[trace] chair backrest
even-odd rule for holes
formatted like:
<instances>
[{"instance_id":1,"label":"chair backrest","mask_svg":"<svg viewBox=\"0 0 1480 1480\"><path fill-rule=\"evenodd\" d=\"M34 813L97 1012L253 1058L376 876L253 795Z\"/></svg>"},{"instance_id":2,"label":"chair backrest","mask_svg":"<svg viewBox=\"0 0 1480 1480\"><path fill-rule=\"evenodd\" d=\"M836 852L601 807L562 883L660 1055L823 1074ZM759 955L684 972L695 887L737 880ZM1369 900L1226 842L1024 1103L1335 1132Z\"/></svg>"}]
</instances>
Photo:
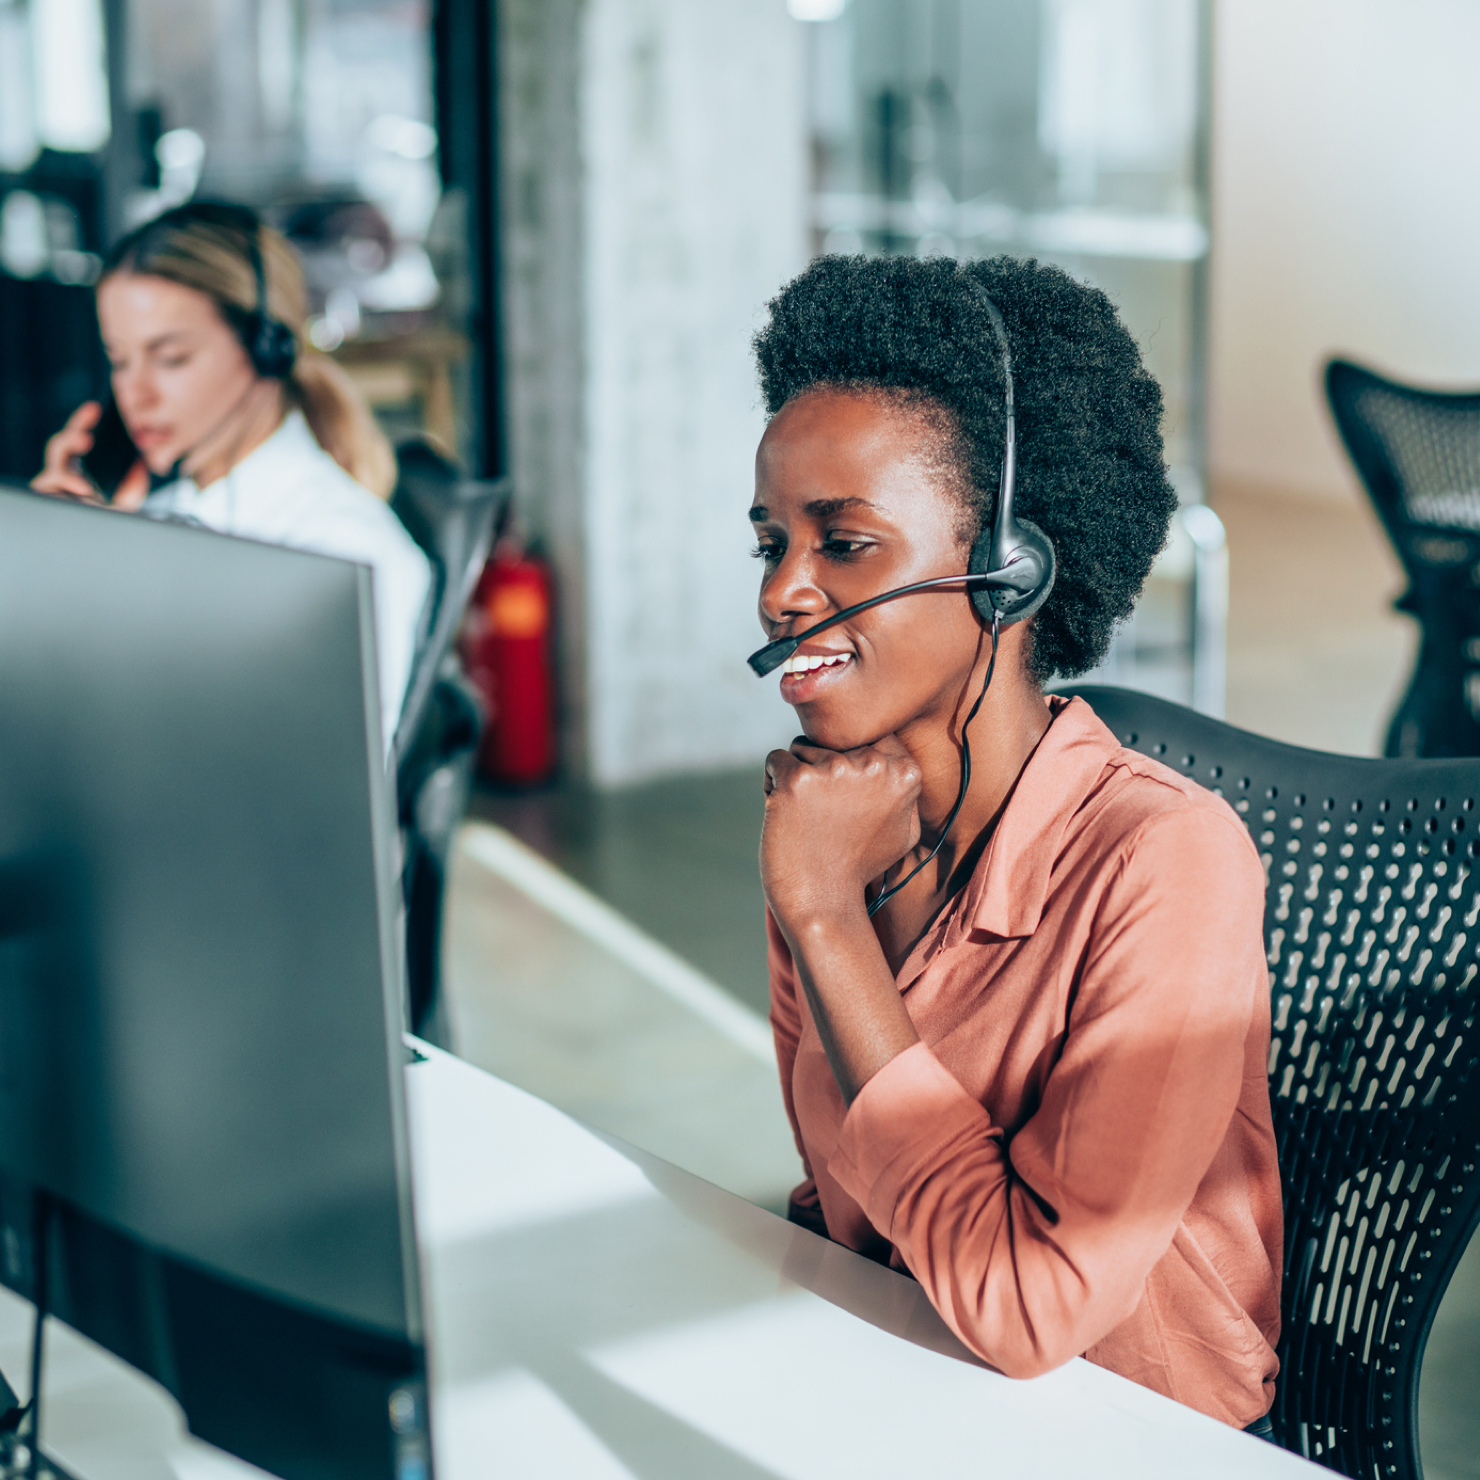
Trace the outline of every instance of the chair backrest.
<instances>
[{"instance_id":1,"label":"chair backrest","mask_svg":"<svg viewBox=\"0 0 1480 1480\"><path fill-rule=\"evenodd\" d=\"M1351 362L1334 358L1326 367L1326 389L1333 416L1350 454L1381 515L1392 525L1420 530L1461 531L1480 543L1480 393L1437 392L1396 383Z\"/></svg>"},{"instance_id":2,"label":"chair backrest","mask_svg":"<svg viewBox=\"0 0 1480 1480\"><path fill-rule=\"evenodd\" d=\"M1396 605L1420 619L1425 637L1412 683L1393 720L1386 745L1388 755L1463 756L1480 754L1480 393L1445 393L1402 385L1349 362L1333 359L1326 368L1326 389L1333 417L1360 476L1406 570L1411 585Z\"/></svg>"},{"instance_id":3,"label":"chair backrest","mask_svg":"<svg viewBox=\"0 0 1480 1480\"><path fill-rule=\"evenodd\" d=\"M496 528L509 505L509 479L489 481L464 479L455 465L425 441L403 443L397 453L399 476L390 506L430 560L433 573L432 589L393 747L399 765L413 745L441 664L450 650L468 600L489 553Z\"/></svg>"},{"instance_id":4,"label":"chair backrest","mask_svg":"<svg viewBox=\"0 0 1480 1480\"><path fill-rule=\"evenodd\" d=\"M1145 694L1084 685L1067 691L1084 697L1119 740L1225 796L1250 829L1268 877L1264 928L1271 974L1273 1034L1268 1074L1286 1208L1280 1375L1271 1419L1282 1445L1355 1478L1419 1480L1417 1397L1422 1353L1441 1297L1480 1217L1480 1038L1475 1029L1480 966L1480 760L1374 760L1320 753L1273 742Z\"/></svg>"}]
</instances>

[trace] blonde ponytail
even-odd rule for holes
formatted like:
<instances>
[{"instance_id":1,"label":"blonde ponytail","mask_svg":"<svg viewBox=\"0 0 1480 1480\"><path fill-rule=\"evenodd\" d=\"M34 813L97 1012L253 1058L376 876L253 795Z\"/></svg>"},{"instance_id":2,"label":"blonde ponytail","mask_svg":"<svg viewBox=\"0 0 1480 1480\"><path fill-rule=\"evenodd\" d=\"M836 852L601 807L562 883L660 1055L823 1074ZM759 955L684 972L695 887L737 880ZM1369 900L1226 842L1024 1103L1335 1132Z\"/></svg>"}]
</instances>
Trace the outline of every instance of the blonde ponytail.
<instances>
[{"instance_id":1,"label":"blonde ponytail","mask_svg":"<svg viewBox=\"0 0 1480 1480\"><path fill-rule=\"evenodd\" d=\"M389 498L397 479L397 464L391 445L376 422L362 393L342 367L315 350L301 347L285 389L290 400L300 408L319 445L357 482L382 499Z\"/></svg>"},{"instance_id":2,"label":"blonde ponytail","mask_svg":"<svg viewBox=\"0 0 1480 1480\"><path fill-rule=\"evenodd\" d=\"M213 299L227 320L235 326L257 307L257 289L247 230L255 226L270 316L291 327L299 344L295 366L283 386L287 402L301 410L318 443L351 477L380 498L388 498L398 477L395 455L360 390L341 367L307 345L302 332L308 315L306 286L298 256L284 235L256 220L245 208L222 208L185 206L139 228L116 247L105 265L104 276L127 272L159 277L199 291Z\"/></svg>"}]
</instances>

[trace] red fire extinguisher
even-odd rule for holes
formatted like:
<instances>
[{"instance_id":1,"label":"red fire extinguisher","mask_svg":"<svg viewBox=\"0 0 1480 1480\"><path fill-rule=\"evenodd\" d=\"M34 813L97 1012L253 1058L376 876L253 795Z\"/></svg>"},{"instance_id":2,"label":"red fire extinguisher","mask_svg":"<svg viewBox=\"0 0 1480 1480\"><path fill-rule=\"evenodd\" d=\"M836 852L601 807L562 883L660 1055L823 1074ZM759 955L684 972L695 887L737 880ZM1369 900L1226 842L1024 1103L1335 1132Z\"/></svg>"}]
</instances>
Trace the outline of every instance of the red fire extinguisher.
<instances>
[{"instance_id":1,"label":"red fire extinguisher","mask_svg":"<svg viewBox=\"0 0 1480 1480\"><path fill-rule=\"evenodd\" d=\"M479 750L478 769L487 778L506 783L530 786L551 778L557 759L552 630L553 586L549 562L513 541L501 541L483 572L468 611L460 645L467 674L488 703L490 717Z\"/></svg>"}]
</instances>

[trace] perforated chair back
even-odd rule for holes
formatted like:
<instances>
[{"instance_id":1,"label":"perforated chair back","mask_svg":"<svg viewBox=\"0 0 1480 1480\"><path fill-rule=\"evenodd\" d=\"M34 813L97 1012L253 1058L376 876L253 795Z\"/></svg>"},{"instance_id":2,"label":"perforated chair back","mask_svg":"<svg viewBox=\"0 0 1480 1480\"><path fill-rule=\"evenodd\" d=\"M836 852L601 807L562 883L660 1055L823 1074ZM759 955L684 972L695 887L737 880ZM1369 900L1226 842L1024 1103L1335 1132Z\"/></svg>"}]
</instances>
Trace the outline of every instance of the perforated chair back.
<instances>
[{"instance_id":1,"label":"perforated chair back","mask_svg":"<svg viewBox=\"0 0 1480 1480\"><path fill-rule=\"evenodd\" d=\"M1444 393L1402 385L1349 362L1333 359L1326 368L1326 389L1334 420L1356 468L1404 566L1410 587L1396 605L1419 619L1424 639L1413 680L1391 723L1385 749L1388 755L1441 756L1480 755L1480 544L1480 393Z\"/></svg>"},{"instance_id":2,"label":"perforated chair back","mask_svg":"<svg viewBox=\"0 0 1480 1480\"><path fill-rule=\"evenodd\" d=\"M476 480L464 478L456 466L428 443L414 439L397 448L398 482L391 499L392 509L428 557L433 569L432 587L393 748L399 765L403 765L416 743L441 664L450 651L468 601L490 551L496 526L509 504L509 480Z\"/></svg>"},{"instance_id":3,"label":"perforated chair back","mask_svg":"<svg viewBox=\"0 0 1480 1480\"><path fill-rule=\"evenodd\" d=\"M465 479L455 465L426 441L410 441L397 450L399 477L390 505L432 564L433 582L394 743L399 815L403 841L403 889L406 905L408 1021L415 1030L440 1042L440 950L447 860L453 837L470 798L475 755L483 723L482 702L462 674L453 646L467 604L509 505L509 480L485 481Z\"/></svg>"},{"instance_id":4,"label":"perforated chair back","mask_svg":"<svg viewBox=\"0 0 1480 1480\"><path fill-rule=\"evenodd\" d=\"M1354 1478L1420 1480L1416 1400L1423 1351L1439 1301L1480 1217L1480 1036L1474 1029L1480 989L1480 760L1370 760L1325 754L1270 741L1150 696L1112 687L1074 687L1120 740L1226 797L1249 828L1268 874L1264 928L1271 974L1273 1033L1268 1073L1284 1195L1285 1248L1279 1380L1271 1418L1280 1444Z\"/></svg>"}]
</instances>

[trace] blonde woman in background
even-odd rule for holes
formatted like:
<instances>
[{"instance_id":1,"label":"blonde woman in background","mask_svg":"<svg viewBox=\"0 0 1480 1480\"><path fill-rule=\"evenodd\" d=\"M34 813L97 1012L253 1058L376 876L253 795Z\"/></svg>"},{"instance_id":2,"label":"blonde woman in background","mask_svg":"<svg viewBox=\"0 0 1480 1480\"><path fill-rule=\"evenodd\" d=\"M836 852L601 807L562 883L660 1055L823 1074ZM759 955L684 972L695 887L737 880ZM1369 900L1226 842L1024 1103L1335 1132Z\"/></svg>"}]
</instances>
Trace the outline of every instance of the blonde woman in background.
<instances>
[{"instance_id":1,"label":"blonde woman in background","mask_svg":"<svg viewBox=\"0 0 1480 1480\"><path fill-rule=\"evenodd\" d=\"M112 507L193 522L220 533L346 559L372 567L384 743L391 744L413 661L421 615L431 585L429 562L386 503L396 478L395 456L359 392L339 367L304 344L299 331L308 314L303 271L288 241L244 207L199 203L173 210L133 232L112 251L97 288L97 307L116 406L140 457L112 497ZM98 491L77 462L91 449L103 408L88 401L47 445L44 469L31 484L39 492L97 501Z\"/></svg>"}]
</instances>

